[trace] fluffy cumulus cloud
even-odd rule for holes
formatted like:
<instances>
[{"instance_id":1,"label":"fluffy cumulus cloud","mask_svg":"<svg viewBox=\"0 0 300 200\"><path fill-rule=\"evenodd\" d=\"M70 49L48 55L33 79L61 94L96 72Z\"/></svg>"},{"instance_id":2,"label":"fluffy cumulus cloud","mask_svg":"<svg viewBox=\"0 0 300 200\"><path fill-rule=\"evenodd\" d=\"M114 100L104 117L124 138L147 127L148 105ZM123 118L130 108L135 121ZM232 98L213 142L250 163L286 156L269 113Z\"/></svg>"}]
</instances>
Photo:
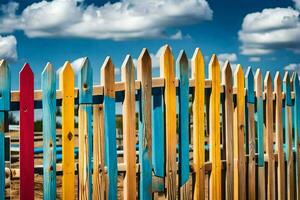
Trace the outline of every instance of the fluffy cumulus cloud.
<instances>
[{"instance_id":1,"label":"fluffy cumulus cloud","mask_svg":"<svg viewBox=\"0 0 300 200\"><path fill-rule=\"evenodd\" d=\"M7 35L9 36L0 36L0 59L6 59L8 61L16 61L17 59L17 52L16 48L17 42L16 38L12 35Z\"/></svg>"},{"instance_id":2,"label":"fluffy cumulus cloud","mask_svg":"<svg viewBox=\"0 0 300 200\"><path fill-rule=\"evenodd\" d=\"M296 53L300 53L300 27L299 10L289 7L287 8L275 8L265 9L261 12L258 12L247 14L243 20L242 28L239 32L239 39L242 44L241 49L241 53L245 55L253 55L251 56L269 54L277 50L282 49L290 50ZM295 0L297 1L296 6L299 5L299 0Z\"/></svg>"},{"instance_id":3,"label":"fluffy cumulus cloud","mask_svg":"<svg viewBox=\"0 0 300 200\"><path fill-rule=\"evenodd\" d=\"M74 37L120 40L136 38L146 38L171 37L165 33L168 28L174 28L186 25L198 23L204 20L210 20L213 14L206 0L165 0L161 1L151 0L123 0L119 2L112 3L108 2L102 6L86 5L84 1L72 0L61 0L45 1L46 0L29 5L17 15L18 3L12 2L1 7L0 28L0 33L9 33L18 30L23 30L28 37L52 37L56 36L65 37L65 36ZM176 39L182 37L182 33L178 32L172 36Z\"/></svg>"}]
</instances>

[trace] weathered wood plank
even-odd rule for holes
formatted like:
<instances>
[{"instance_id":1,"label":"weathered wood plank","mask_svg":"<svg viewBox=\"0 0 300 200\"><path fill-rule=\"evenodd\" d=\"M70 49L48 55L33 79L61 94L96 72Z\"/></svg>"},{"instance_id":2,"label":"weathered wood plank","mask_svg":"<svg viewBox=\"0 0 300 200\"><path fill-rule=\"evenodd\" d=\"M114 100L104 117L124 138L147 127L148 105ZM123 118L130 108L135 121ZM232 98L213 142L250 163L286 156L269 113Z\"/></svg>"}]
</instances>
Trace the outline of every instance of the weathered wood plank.
<instances>
[{"instance_id":1,"label":"weathered wood plank","mask_svg":"<svg viewBox=\"0 0 300 200\"><path fill-rule=\"evenodd\" d=\"M266 98L265 108L266 116L265 124L266 136L266 153L268 156L268 163L267 194L267 199L275 199L275 164L273 148L273 142L274 138L273 133L273 101L272 92L273 94L272 85L272 81L271 77L270 72L267 72L264 81L264 87Z\"/></svg>"},{"instance_id":2,"label":"weathered wood plank","mask_svg":"<svg viewBox=\"0 0 300 200\"><path fill-rule=\"evenodd\" d=\"M43 174L44 172L43 183L44 199L56 199L56 74L51 64L48 62L42 73L41 80L41 86L43 93L43 107L42 111L43 115L43 150L44 148L43 155Z\"/></svg>"},{"instance_id":3,"label":"weathered wood plank","mask_svg":"<svg viewBox=\"0 0 300 200\"><path fill-rule=\"evenodd\" d=\"M238 65L234 74L234 84L237 89L236 106L234 112L234 155L234 199L239 199L241 200L246 199L246 166L245 151L244 147L245 141L244 135L245 131L245 127L244 123L245 117L245 103L244 76L242 66Z\"/></svg>"},{"instance_id":4,"label":"weathered wood plank","mask_svg":"<svg viewBox=\"0 0 300 200\"><path fill-rule=\"evenodd\" d=\"M79 138L79 199L87 199L91 200L92 198L92 148L93 143L92 113L92 101L93 77L92 68L91 68L87 58L85 58L82 64L80 69L78 78L79 98L79 122L78 126L79 134L78 132Z\"/></svg>"},{"instance_id":5,"label":"weathered wood plank","mask_svg":"<svg viewBox=\"0 0 300 200\"><path fill-rule=\"evenodd\" d=\"M74 73L70 63L67 61L64 65L62 70L60 72L59 79L59 86L62 93L62 110L61 108L62 114L62 156L63 176L62 181L63 199L67 200L68 199L75 199L75 184L74 161L74 104Z\"/></svg>"},{"instance_id":6,"label":"weathered wood plank","mask_svg":"<svg viewBox=\"0 0 300 200\"><path fill-rule=\"evenodd\" d=\"M295 187L294 180L295 177L294 170L293 146L292 136L293 132L292 127L292 112L291 108L292 104L291 95L291 88L289 74L290 73L286 72L283 79L283 91L285 94L285 106L284 110L285 114L285 122L284 126L285 134L285 146L286 144L285 152L285 156L287 164L286 167L287 167L286 172L287 170L287 199L292 200L290 199L295 199L295 190L294 185Z\"/></svg>"},{"instance_id":7,"label":"weathered wood plank","mask_svg":"<svg viewBox=\"0 0 300 200\"><path fill-rule=\"evenodd\" d=\"M152 68L150 56L147 49L143 49L138 59L138 63L137 78L141 83L140 99L139 106L139 161L141 169L140 182L140 199L152 199L152 169L151 165L152 153L152 137L151 114L151 93L152 83L151 79L152 75ZM153 142L157 142L154 139Z\"/></svg>"},{"instance_id":8,"label":"weathered wood plank","mask_svg":"<svg viewBox=\"0 0 300 200\"><path fill-rule=\"evenodd\" d=\"M276 141L275 150L275 154L276 152L278 156L277 173L277 191L279 191L275 193L279 194L277 196L278 199L286 199L285 178L285 162L283 146L283 136L282 111L282 83L281 79L280 74L281 73L277 72L274 79L274 89L276 97L275 106L275 122L276 120L275 127Z\"/></svg>"},{"instance_id":9,"label":"weathered wood plank","mask_svg":"<svg viewBox=\"0 0 300 200\"><path fill-rule=\"evenodd\" d=\"M247 91L247 100L246 98L247 105L246 109L247 109L246 113L247 113L246 125L247 129L246 148L249 162L248 163L248 191L247 195L249 200L255 200L256 198L256 171L255 173L256 167L255 154L256 148L255 150L256 144L255 127L254 114L255 106L254 85L254 77L251 68L250 66L247 70L245 77L245 83Z\"/></svg>"},{"instance_id":10,"label":"weathered wood plank","mask_svg":"<svg viewBox=\"0 0 300 200\"><path fill-rule=\"evenodd\" d=\"M233 116L234 112L233 97L233 85L232 70L230 65L228 61L224 64L224 66L222 72L222 81L225 86L224 90L225 102L224 101L225 107L225 134L226 165L226 199L233 199L234 195L234 187L233 189L234 181L233 174L234 168L233 145Z\"/></svg>"},{"instance_id":11,"label":"weathered wood plank","mask_svg":"<svg viewBox=\"0 0 300 200\"><path fill-rule=\"evenodd\" d=\"M176 73L179 80L179 110L179 159L179 187L180 199L189 199L189 185L188 183L190 171L189 168L189 88L188 65L188 59L184 51L180 51L180 52L176 62Z\"/></svg>"},{"instance_id":12,"label":"weathered wood plank","mask_svg":"<svg viewBox=\"0 0 300 200\"><path fill-rule=\"evenodd\" d=\"M296 179L296 183L295 192L297 196L296 198L299 200L300 198L300 176L299 178L300 172L300 106L300 92L299 77L297 73L295 71L293 74L292 80L294 96L294 102L293 109L294 114L293 118L294 130L294 142L296 153L295 165Z\"/></svg>"},{"instance_id":13,"label":"weathered wood plank","mask_svg":"<svg viewBox=\"0 0 300 200\"><path fill-rule=\"evenodd\" d=\"M256 106L256 120L257 140L257 149L258 157L257 161L258 169L258 195L257 195L259 200L263 200L266 198L265 195L265 176L264 145L264 126L263 121L264 123L263 98L263 94L262 90L263 86L262 81L262 77L261 70L257 68L254 79L255 81L255 86Z\"/></svg>"},{"instance_id":14,"label":"weathered wood plank","mask_svg":"<svg viewBox=\"0 0 300 200\"><path fill-rule=\"evenodd\" d=\"M0 125L1 123L0 130L0 199L5 199L5 125L5 112L9 111L10 105L10 98L11 82L10 71L6 61L4 60L0 60L0 92L1 96L0 101Z\"/></svg>"},{"instance_id":15,"label":"weathered wood plank","mask_svg":"<svg viewBox=\"0 0 300 200\"><path fill-rule=\"evenodd\" d=\"M205 200L205 169L204 165L205 161L205 118L204 114L205 100L205 74L204 69L205 71L204 59L202 54L199 48L196 48L191 62L192 66L192 77L195 83L193 98L193 155L195 170L195 181L193 198L196 200Z\"/></svg>"},{"instance_id":16,"label":"weathered wood plank","mask_svg":"<svg viewBox=\"0 0 300 200\"><path fill-rule=\"evenodd\" d=\"M209 78L212 82L212 86L210 95L209 114L209 134L210 152L209 159L212 163L212 168L210 180L210 188L209 195L210 199L221 199L222 194L221 193L221 161L220 138L220 86L221 82L220 77L221 73L220 72L220 66L216 55L214 54L211 59L209 65Z\"/></svg>"},{"instance_id":17,"label":"weathered wood plank","mask_svg":"<svg viewBox=\"0 0 300 200\"><path fill-rule=\"evenodd\" d=\"M26 63L20 72L19 76L20 82L19 81L20 87L20 200L29 200L34 199L34 138L34 102L33 98L34 88L34 76L29 64Z\"/></svg>"},{"instance_id":18,"label":"weathered wood plank","mask_svg":"<svg viewBox=\"0 0 300 200\"><path fill-rule=\"evenodd\" d=\"M105 146L105 164L107 168L108 172L108 199L113 200L117 199L117 177L118 173L117 164L116 129L115 112L115 83L114 85L115 77L114 66L110 57L107 57L104 62L101 68L101 82L104 87L104 100L103 104L104 120L104 124Z\"/></svg>"},{"instance_id":19,"label":"weathered wood plank","mask_svg":"<svg viewBox=\"0 0 300 200\"><path fill-rule=\"evenodd\" d=\"M168 199L176 199L176 176L177 172L176 155L176 142L177 137L176 130L176 95L174 59L170 47L167 45L163 47L162 52L160 59L160 76L165 79L164 97L165 109L165 120L166 154L166 188L167 186L166 197Z\"/></svg>"},{"instance_id":20,"label":"weathered wood plank","mask_svg":"<svg viewBox=\"0 0 300 200\"><path fill-rule=\"evenodd\" d=\"M93 199L96 199L103 200L107 199L107 179L104 166L105 162L104 161L105 157L104 152L105 152L104 125L103 110L103 106L102 104L100 105L94 105L93 108L93 153L93 187Z\"/></svg>"},{"instance_id":21,"label":"weathered wood plank","mask_svg":"<svg viewBox=\"0 0 300 200\"><path fill-rule=\"evenodd\" d=\"M124 199L136 199L136 153L135 155L136 147L136 126L135 95L135 68L131 56L127 55L123 63L121 68L122 72L121 78L125 85L125 92L124 96L125 96L123 104L123 130L124 152L124 161L126 164L126 171L124 179Z\"/></svg>"}]
</instances>

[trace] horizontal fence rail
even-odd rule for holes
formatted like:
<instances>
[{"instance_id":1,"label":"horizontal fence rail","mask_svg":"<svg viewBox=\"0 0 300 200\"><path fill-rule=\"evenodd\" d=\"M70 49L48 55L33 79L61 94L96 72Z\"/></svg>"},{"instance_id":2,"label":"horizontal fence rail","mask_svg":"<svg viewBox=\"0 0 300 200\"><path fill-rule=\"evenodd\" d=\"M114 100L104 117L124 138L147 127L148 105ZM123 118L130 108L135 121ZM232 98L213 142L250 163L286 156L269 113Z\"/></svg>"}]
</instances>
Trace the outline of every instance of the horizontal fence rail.
<instances>
[{"instance_id":1,"label":"horizontal fence rail","mask_svg":"<svg viewBox=\"0 0 300 200\"><path fill-rule=\"evenodd\" d=\"M217 57L213 54L207 68L200 48L196 49L190 61L183 49L179 54L178 59L174 59L170 46L166 45L162 47L160 59L160 77L152 77L152 62L148 49L143 49L135 65L130 55L126 56L121 68L121 82L115 82L115 67L111 58L107 56L101 68L101 83L93 86L93 74L96 69L91 67L88 58L84 59L79 72L75 74L70 63L66 61L57 78L53 66L48 62L40 77L33 74L29 64L25 64L19 74L20 86L18 91L11 91L11 79L8 64L4 59L0 63L0 200L10 196L10 185L19 178L19 199L35 199L34 175L43 177L43 187L41 192L44 199L155 199L159 198L174 199L298 199L300 187L300 143L300 89L298 73L285 72L282 77L278 71L273 80L269 71L264 76L259 68L253 73L251 66L245 71L240 64L233 70L228 61L221 67ZM15 147L4 136L9 135L8 111L19 111L19 144ZM42 147L39 151L34 145L38 133L34 133L34 109L42 109ZM13 148L17 149L20 163L17 167L12 167L12 159L6 159L7 149L11 152ZM121 103L121 126L117 124L116 103ZM34 90L34 81L37 77L41 79L41 90ZM62 177L62 194L58 194L57 176ZM42 164L33 164L39 153L42 153ZM56 117L57 108L61 109L61 118ZM61 128L57 128L57 121L61 122ZM60 89L55 89L58 81ZM206 68L208 77L204 78ZM75 76L79 78L75 84Z\"/></svg>"}]
</instances>

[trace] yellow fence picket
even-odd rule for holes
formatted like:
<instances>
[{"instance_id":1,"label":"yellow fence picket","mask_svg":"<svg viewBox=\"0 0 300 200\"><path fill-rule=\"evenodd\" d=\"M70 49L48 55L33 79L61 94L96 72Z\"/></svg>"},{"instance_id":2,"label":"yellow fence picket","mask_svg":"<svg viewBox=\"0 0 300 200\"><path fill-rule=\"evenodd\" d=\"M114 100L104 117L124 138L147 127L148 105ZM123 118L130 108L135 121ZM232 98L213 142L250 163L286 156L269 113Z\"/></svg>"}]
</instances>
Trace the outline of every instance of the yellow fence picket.
<instances>
[{"instance_id":1,"label":"yellow fence picket","mask_svg":"<svg viewBox=\"0 0 300 200\"><path fill-rule=\"evenodd\" d=\"M191 64L192 66L192 78L195 82L194 90L193 107L193 144L194 148L193 153L195 173L194 193L193 196L195 200L205 200L205 165L204 167L205 161L205 121L204 117L205 117L204 113L205 101L205 71L204 59L202 54L199 48L197 48L194 53Z\"/></svg>"}]
</instances>

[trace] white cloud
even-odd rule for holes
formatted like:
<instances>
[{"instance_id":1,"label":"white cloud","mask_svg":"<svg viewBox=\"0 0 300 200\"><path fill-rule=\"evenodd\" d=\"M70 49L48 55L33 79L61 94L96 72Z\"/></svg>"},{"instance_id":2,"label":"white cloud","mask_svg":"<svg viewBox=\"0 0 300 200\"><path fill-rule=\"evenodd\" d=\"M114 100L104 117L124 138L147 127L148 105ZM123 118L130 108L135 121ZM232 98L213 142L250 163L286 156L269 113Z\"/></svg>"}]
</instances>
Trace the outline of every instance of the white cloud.
<instances>
[{"instance_id":1,"label":"white cloud","mask_svg":"<svg viewBox=\"0 0 300 200\"><path fill-rule=\"evenodd\" d=\"M230 62L230 65L233 70L234 71L237 65L235 62L237 61L237 55L234 53L220 53L222 54L218 54L217 57L219 61L219 62L221 69L227 60Z\"/></svg>"},{"instance_id":2,"label":"white cloud","mask_svg":"<svg viewBox=\"0 0 300 200\"><path fill-rule=\"evenodd\" d=\"M11 35L5 36L1 36L0 34L0 59L6 59L8 61L16 61L17 59L17 48L16 50L17 41L15 37L16 36Z\"/></svg>"},{"instance_id":3,"label":"white cloud","mask_svg":"<svg viewBox=\"0 0 300 200\"><path fill-rule=\"evenodd\" d=\"M242 30L239 31L239 39L242 43L241 49L241 53L245 55L262 55L269 54L279 49L284 49L291 50L296 53L300 51L300 28L299 11L289 7L287 8L275 8L265 9L261 12L250 13L244 18L242 26Z\"/></svg>"},{"instance_id":4,"label":"white cloud","mask_svg":"<svg viewBox=\"0 0 300 200\"><path fill-rule=\"evenodd\" d=\"M300 0L293 0L295 3L295 7L300 10Z\"/></svg>"},{"instance_id":5,"label":"white cloud","mask_svg":"<svg viewBox=\"0 0 300 200\"><path fill-rule=\"evenodd\" d=\"M260 62L261 60L261 58L259 57L250 57L249 60L251 62Z\"/></svg>"},{"instance_id":6,"label":"white cloud","mask_svg":"<svg viewBox=\"0 0 300 200\"><path fill-rule=\"evenodd\" d=\"M120 40L136 38L148 38L171 37L165 34L167 28L199 23L204 20L210 20L213 13L206 0L165 0L161 1L149 0L139 1L141 0L124 0L114 3L109 2L102 6L86 5L75 0L55 0L51 1L43 1L29 5L20 14L16 14L18 7L18 3L12 3L2 6L2 12L3 16L0 19L0 33L8 33L17 30L23 30L28 37L76 37Z\"/></svg>"}]
</instances>

